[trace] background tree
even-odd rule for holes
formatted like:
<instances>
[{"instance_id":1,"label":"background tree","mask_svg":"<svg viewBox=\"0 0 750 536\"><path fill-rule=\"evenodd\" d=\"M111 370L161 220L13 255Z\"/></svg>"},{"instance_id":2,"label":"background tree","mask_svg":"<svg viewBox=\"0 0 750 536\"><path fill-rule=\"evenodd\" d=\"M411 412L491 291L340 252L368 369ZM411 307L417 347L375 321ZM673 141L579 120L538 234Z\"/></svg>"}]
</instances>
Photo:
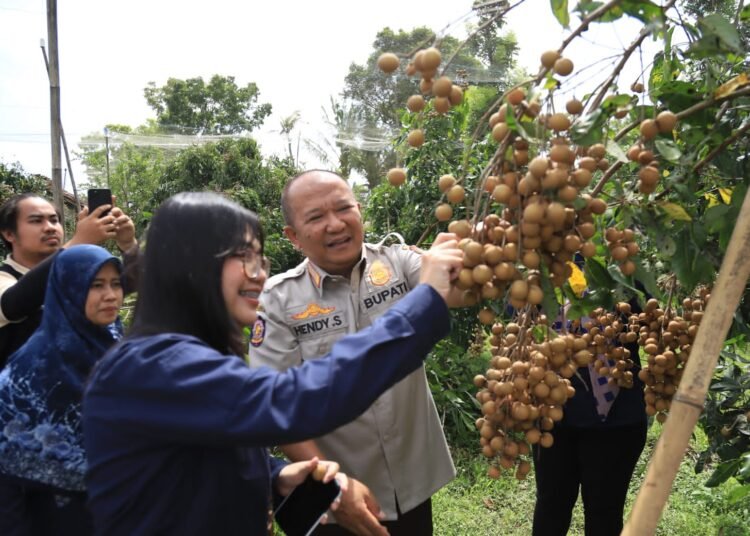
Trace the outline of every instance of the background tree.
<instances>
[{"instance_id":1,"label":"background tree","mask_svg":"<svg viewBox=\"0 0 750 536\"><path fill-rule=\"evenodd\" d=\"M387 51L405 56L437 43L445 59L453 57L447 71L457 82L466 86L488 87L501 94L513 81L510 76L515 65L516 41L512 34L500 35L500 24L488 24L465 44L448 34L439 38L430 28L422 27L408 31L400 30L396 32L387 27L378 33L373 44L373 51L364 65L351 63L342 95L351 105L351 109L360 123L362 131L381 132L382 139L395 135L401 130L401 112L409 95L419 92L418 80L404 75L390 76L384 74L375 65L380 54ZM387 169L396 165L397 157L393 150L365 151L352 147L348 151L349 163L352 169L362 173L371 189L381 182ZM342 132L342 136L353 137L351 133ZM477 118L483 114L483 109Z\"/></svg>"},{"instance_id":2,"label":"background tree","mask_svg":"<svg viewBox=\"0 0 750 536\"><path fill-rule=\"evenodd\" d=\"M259 90L255 83L249 83L243 87L238 87L233 76L214 75L207 84L199 77L183 80L170 77L164 86L158 87L151 81L144 90L144 95L148 104L156 113L156 123L163 128L179 127L191 129L195 134L233 134L249 132L261 125L271 113L271 104L258 104Z\"/></svg>"}]
</instances>

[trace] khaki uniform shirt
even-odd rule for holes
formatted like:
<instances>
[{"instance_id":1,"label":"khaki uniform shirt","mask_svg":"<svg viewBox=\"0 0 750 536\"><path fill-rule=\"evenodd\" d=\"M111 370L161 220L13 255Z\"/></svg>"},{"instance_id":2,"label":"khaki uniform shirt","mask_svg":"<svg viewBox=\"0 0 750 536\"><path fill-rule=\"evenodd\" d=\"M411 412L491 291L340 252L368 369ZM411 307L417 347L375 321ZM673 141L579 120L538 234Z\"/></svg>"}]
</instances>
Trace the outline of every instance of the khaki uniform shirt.
<instances>
[{"instance_id":1,"label":"khaki uniform shirt","mask_svg":"<svg viewBox=\"0 0 750 536\"><path fill-rule=\"evenodd\" d=\"M329 274L306 260L293 269L269 279L261 296L262 311L253 329L249 354L251 366L267 365L282 370L325 355L339 338L368 326L418 283L420 256L402 246L379 246L364 244L362 258L354 268L350 279ZM397 519L396 500L402 513L408 512L429 498L455 476L455 470L422 366L385 393L359 418L327 435L316 439L316 443L326 457L339 462L342 471L365 483L375 495L388 520Z\"/></svg>"},{"instance_id":2,"label":"khaki uniform shirt","mask_svg":"<svg viewBox=\"0 0 750 536\"><path fill-rule=\"evenodd\" d=\"M0 271L0 297L9 288L17 283L18 280L10 274L6 272ZM30 269L21 265L12 259L9 254L3 262L22 274L26 274ZM1 308L0 309L0 328L1 328L9 324L10 322L5 316Z\"/></svg>"}]
</instances>

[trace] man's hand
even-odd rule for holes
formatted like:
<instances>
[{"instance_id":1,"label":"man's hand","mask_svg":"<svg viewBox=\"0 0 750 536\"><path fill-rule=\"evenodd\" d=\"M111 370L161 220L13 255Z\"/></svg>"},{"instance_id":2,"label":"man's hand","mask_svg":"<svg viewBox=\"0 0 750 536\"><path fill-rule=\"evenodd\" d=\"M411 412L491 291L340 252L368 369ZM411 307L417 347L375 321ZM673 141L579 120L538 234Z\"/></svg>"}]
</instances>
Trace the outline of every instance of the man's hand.
<instances>
[{"instance_id":1,"label":"man's hand","mask_svg":"<svg viewBox=\"0 0 750 536\"><path fill-rule=\"evenodd\" d=\"M452 282L457 278L460 271L463 267L463 251L458 248L457 235L450 233L439 233L431 248L422 254L420 276L420 283L428 283L447 303L453 288Z\"/></svg>"},{"instance_id":2,"label":"man's hand","mask_svg":"<svg viewBox=\"0 0 750 536\"><path fill-rule=\"evenodd\" d=\"M64 246L71 246L85 244L92 244L97 245L102 243L107 240L116 236L115 221L115 217L111 213L104 216L101 215L106 211L111 209L112 205L102 205L89 214L88 207L85 207L78 215L78 219L74 236Z\"/></svg>"},{"instance_id":3,"label":"man's hand","mask_svg":"<svg viewBox=\"0 0 750 536\"><path fill-rule=\"evenodd\" d=\"M350 476L348 489L343 492L341 502L335 514L336 522L343 527L360 536L385 536L389 534L388 530L378 522L384 517L376 499L367 486Z\"/></svg>"},{"instance_id":4,"label":"man's hand","mask_svg":"<svg viewBox=\"0 0 750 536\"><path fill-rule=\"evenodd\" d=\"M130 217L125 214L119 207L113 207L111 213L114 217L115 231L115 240L118 248L123 252L128 251L137 245L137 242L135 238L135 229L134 224Z\"/></svg>"}]
</instances>

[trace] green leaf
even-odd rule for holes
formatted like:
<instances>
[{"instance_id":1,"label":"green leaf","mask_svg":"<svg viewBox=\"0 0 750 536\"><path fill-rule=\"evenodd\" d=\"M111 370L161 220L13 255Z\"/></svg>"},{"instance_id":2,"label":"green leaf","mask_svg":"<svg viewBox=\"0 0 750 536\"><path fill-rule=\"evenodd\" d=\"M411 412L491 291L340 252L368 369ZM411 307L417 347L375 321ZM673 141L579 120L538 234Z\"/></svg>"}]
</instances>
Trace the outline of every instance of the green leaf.
<instances>
[{"instance_id":1,"label":"green leaf","mask_svg":"<svg viewBox=\"0 0 750 536\"><path fill-rule=\"evenodd\" d=\"M736 487L730 491L727 495L727 500L730 505L736 504L738 503L750 495L750 484L746 484L741 486Z\"/></svg>"},{"instance_id":2,"label":"green leaf","mask_svg":"<svg viewBox=\"0 0 750 536\"><path fill-rule=\"evenodd\" d=\"M560 313L560 304L558 303L554 287L552 285L548 272L545 267L541 279L542 288L544 297L543 296L542 308L545 314L550 321L554 321Z\"/></svg>"},{"instance_id":3,"label":"green leaf","mask_svg":"<svg viewBox=\"0 0 750 536\"><path fill-rule=\"evenodd\" d=\"M746 481L750 480L750 452L746 452L741 458L742 466L737 473L737 477L739 480Z\"/></svg>"},{"instance_id":4,"label":"green leaf","mask_svg":"<svg viewBox=\"0 0 750 536\"><path fill-rule=\"evenodd\" d=\"M661 7L648 0L623 0L619 5L623 12L628 15L638 19L647 24L652 23L657 20L662 18L663 13Z\"/></svg>"},{"instance_id":5,"label":"green leaf","mask_svg":"<svg viewBox=\"0 0 750 536\"><path fill-rule=\"evenodd\" d=\"M659 204L660 208L669 216L674 220L683 221L692 221L692 218L682 206L676 203L664 202Z\"/></svg>"},{"instance_id":6,"label":"green leaf","mask_svg":"<svg viewBox=\"0 0 750 536\"><path fill-rule=\"evenodd\" d=\"M712 14L698 20L698 26L701 36L699 40L691 44L688 50L688 54L698 58L706 57L720 53L728 53L743 54L743 50L741 40L737 28L728 20L719 14Z\"/></svg>"},{"instance_id":7,"label":"green leaf","mask_svg":"<svg viewBox=\"0 0 750 536\"><path fill-rule=\"evenodd\" d=\"M568 0L550 0L550 4L553 12L555 16L562 26L567 29L569 26L570 19L568 9Z\"/></svg>"},{"instance_id":8,"label":"green leaf","mask_svg":"<svg viewBox=\"0 0 750 536\"><path fill-rule=\"evenodd\" d=\"M678 162L682 156L682 152L674 142L670 140L660 138L660 139L655 140L655 146L660 155L670 162Z\"/></svg>"},{"instance_id":9,"label":"green leaf","mask_svg":"<svg viewBox=\"0 0 750 536\"><path fill-rule=\"evenodd\" d=\"M636 266L636 270L633 277L642 284L650 296L655 298L660 299L662 294L657 284L655 274L651 271L645 269L640 259L633 259L633 261Z\"/></svg>"},{"instance_id":10,"label":"green leaf","mask_svg":"<svg viewBox=\"0 0 750 536\"><path fill-rule=\"evenodd\" d=\"M609 289L614 288L615 283L604 265L594 258L590 258L585 261L584 273L590 288L596 288Z\"/></svg>"},{"instance_id":11,"label":"green leaf","mask_svg":"<svg viewBox=\"0 0 750 536\"><path fill-rule=\"evenodd\" d=\"M570 129L570 135L572 140L579 145L589 146L602 141L604 136L603 131L603 127L606 121L607 117L600 108L591 113L581 117L574 122Z\"/></svg>"},{"instance_id":12,"label":"green leaf","mask_svg":"<svg viewBox=\"0 0 750 536\"><path fill-rule=\"evenodd\" d=\"M750 21L750 5L746 5L748 6L744 6L740 13L740 19L743 23L744 22Z\"/></svg>"},{"instance_id":13,"label":"green leaf","mask_svg":"<svg viewBox=\"0 0 750 536\"><path fill-rule=\"evenodd\" d=\"M729 461L720 463L716 468L711 476L705 484L706 487L715 487L724 482L736 473L740 466L740 459L735 459Z\"/></svg>"},{"instance_id":14,"label":"green leaf","mask_svg":"<svg viewBox=\"0 0 750 536\"><path fill-rule=\"evenodd\" d=\"M607 140L605 147L608 154L612 156L618 161L625 163L629 162L628 161L627 155L617 143L611 140Z\"/></svg>"}]
</instances>

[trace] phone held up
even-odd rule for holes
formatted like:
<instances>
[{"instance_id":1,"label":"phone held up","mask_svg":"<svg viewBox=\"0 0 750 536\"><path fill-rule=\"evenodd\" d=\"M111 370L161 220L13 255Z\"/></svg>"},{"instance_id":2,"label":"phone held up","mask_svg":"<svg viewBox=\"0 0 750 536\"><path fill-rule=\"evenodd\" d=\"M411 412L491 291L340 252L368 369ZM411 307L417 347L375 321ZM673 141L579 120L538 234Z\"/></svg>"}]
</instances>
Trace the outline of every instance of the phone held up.
<instances>
[{"instance_id":1,"label":"phone held up","mask_svg":"<svg viewBox=\"0 0 750 536\"><path fill-rule=\"evenodd\" d=\"M89 214L90 214L97 208L103 205L112 205L112 194L110 189L89 189L87 195ZM110 213L108 210L101 214L102 217Z\"/></svg>"},{"instance_id":2,"label":"phone held up","mask_svg":"<svg viewBox=\"0 0 750 536\"><path fill-rule=\"evenodd\" d=\"M335 479L325 483L308 476L306 480L295 488L289 495L285 497L274 513L274 516L287 536L309 536L320 522L323 516L341 493L340 487Z\"/></svg>"}]
</instances>

